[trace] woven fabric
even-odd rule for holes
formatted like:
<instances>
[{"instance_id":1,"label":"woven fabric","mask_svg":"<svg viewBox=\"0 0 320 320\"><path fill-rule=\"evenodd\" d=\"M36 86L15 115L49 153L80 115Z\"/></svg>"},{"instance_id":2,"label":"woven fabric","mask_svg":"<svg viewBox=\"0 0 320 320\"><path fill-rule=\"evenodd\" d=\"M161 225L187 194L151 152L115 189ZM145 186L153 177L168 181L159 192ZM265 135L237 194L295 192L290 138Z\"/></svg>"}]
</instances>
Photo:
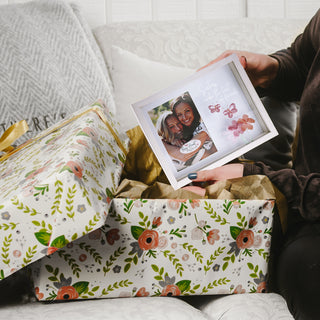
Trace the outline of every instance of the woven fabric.
<instances>
[{"instance_id":1,"label":"woven fabric","mask_svg":"<svg viewBox=\"0 0 320 320\"><path fill-rule=\"evenodd\" d=\"M19 139L18 144L40 132L67 115L77 110L80 106L84 106L100 98L106 102L110 110L114 111L110 81L103 67L102 56L91 32L85 21L80 15L79 10L62 1L52 0L42 0L19 4L2 6L0 13L0 108L0 134L13 123L26 118L30 129L29 132Z\"/></svg>"}]
</instances>

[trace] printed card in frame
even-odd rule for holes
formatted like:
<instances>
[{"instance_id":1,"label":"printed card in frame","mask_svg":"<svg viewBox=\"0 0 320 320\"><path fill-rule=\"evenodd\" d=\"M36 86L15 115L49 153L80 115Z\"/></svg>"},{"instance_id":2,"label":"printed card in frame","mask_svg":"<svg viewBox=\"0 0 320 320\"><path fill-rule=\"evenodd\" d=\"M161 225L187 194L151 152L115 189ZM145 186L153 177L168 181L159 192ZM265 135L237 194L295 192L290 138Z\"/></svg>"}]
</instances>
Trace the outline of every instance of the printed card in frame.
<instances>
[{"instance_id":1,"label":"printed card in frame","mask_svg":"<svg viewBox=\"0 0 320 320\"><path fill-rule=\"evenodd\" d=\"M221 166L240 156L272 138L278 134L271 120L240 62L237 56L234 54L222 60L189 76L183 80L132 105L140 125L152 149L174 189L182 187L191 182L187 177L189 173Z\"/></svg>"}]
</instances>

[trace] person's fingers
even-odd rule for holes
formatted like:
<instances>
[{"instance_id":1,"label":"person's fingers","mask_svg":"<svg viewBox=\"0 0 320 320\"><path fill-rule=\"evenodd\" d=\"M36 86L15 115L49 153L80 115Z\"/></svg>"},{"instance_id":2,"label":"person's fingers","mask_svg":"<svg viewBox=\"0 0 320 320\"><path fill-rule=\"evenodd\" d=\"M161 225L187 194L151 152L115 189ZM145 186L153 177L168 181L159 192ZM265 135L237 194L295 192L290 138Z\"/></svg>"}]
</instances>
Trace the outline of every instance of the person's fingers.
<instances>
[{"instance_id":1,"label":"person's fingers","mask_svg":"<svg viewBox=\"0 0 320 320\"><path fill-rule=\"evenodd\" d=\"M203 188L195 186L187 186L182 188L185 190L190 191L199 195L203 197L204 195L205 197L206 190Z\"/></svg>"},{"instance_id":2,"label":"person's fingers","mask_svg":"<svg viewBox=\"0 0 320 320\"><path fill-rule=\"evenodd\" d=\"M227 57L233 53L235 51L229 50L231 51L226 51L224 52L216 58L215 59L211 61L207 64L198 69L197 71L199 71L219 61Z\"/></svg>"},{"instance_id":3,"label":"person's fingers","mask_svg":"<svg viewBox=\"0 0 320 320\"><path fill-rule=\"evenodd\" d=\"M242 177L244 168L243 164L239 163L233 163L235 164L230 164L220 167L213 169L200 171L196 173L190 173L188 176L189 179L193 181L214 181L230 179Z\"/></svg>"},{"instance_id":4,"label":"person's fingers","mask_svg":"<svg viewBox=\"0 0 320 320\"><path fill-rule=\"evenodd\" d=\"M196 173L192 173L188 175L188 178L192 180L193 181L211 181L216 179L214 179L215 173L215 169L211 169L213 170L203 170Z\"/></svg>"},{"instance_id":5,"label":"person's fingers","mask_svg":"<svg viewBox=\"0 0 320 320\"><path fill-rule=\"evenodd\" d=\"M241 64L246 71L247 67L247 60L246 56L243 55L239 57L239 60Z\"/></svg>"},{"instance_id":6,"label":"person's fingers","mask_svg":"<svg viewBox=\"0 0 320 320\"><path fill-rule=\"evenodd\" d=\"M197 71L199 71L221 60L231 55L232 54L236 54L238 57L240 62L244 69L248 68L247 67L247 63L246 52L244 51L232 50L228 50L219 55L218 57L211 61L207 64L199 68Z\"/></svg>"}]
</instances>

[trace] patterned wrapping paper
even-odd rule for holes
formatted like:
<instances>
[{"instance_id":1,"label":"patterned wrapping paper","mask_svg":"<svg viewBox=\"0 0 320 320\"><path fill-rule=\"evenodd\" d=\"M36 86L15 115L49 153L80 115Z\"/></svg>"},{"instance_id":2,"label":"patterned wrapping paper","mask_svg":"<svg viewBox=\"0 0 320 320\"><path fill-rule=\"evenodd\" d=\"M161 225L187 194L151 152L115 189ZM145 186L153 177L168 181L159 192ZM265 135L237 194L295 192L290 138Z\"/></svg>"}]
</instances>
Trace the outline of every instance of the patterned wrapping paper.
<instances>
[{"instance_id":1,"label":"patterned wrapping paper","mask_svg":"<svg viewBox=\"0 0 320 320\"><path fill-rule=\"evenodd\" d=\"M244 293L253 292L265 292L271 241L274 205L274 200L209 200L131 199L114 199L104 226L73 242L48 257L42 259L32 266L36 296L40 300L60 300L138 296L165 296Z\"/></svg>"},{"instance_id":2,"label":"patterned wrapping paper","mask_svg":"<svg viewBox=\"0 0 320 320\"><path fill-rule=\"evenodd\" d=\"M72 241L104 225L105 219L110 206L111 196L118 184L125 159L128 139L108 113L104 114L105 107L102 101L98 101L92 105L82 109L45 131L0 163L0 280L35 261L62 248Z\"/></svg>"}]
</instances>

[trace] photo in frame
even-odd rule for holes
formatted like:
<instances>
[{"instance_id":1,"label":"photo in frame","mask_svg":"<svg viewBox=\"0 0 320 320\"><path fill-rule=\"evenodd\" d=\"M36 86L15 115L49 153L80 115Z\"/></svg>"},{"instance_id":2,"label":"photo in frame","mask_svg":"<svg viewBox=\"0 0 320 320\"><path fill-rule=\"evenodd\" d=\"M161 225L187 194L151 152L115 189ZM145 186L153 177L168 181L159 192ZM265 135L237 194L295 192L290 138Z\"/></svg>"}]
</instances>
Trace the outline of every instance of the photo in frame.
<instances>
[{"instance_id":1,"label":"photo in frame","mask_svg":"<svg viewBox=\"0 0 320 320\"><path fill-rule=\"evenodd\" d=\"M191 182L187 177L189 173L221 166L231 161L276 136L278 133L248 77L235 54L233 54L199 71L169 87L133 104L132 106L142 130L173 188L177 189Z\"/></svg>"}]
</instances>

